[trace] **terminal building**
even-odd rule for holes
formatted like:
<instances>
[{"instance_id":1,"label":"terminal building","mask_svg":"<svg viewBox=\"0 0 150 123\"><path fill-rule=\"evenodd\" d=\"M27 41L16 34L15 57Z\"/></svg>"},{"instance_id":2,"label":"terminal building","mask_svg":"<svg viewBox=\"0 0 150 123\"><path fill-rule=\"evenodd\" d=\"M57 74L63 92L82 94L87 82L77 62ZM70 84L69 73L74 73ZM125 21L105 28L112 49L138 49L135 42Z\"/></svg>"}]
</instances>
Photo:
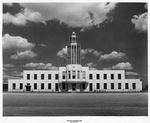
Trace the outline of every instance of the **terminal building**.
<instances>
[{"instance_id":1,"label":"terminal building","mask_svg":"<svg viewBox=\"0 0 150 123\"><path fill-rule=\"evenodd\" d=\"M8 91L13 92L13 91L28 92L116 92L137 91L141 91L142 89L142 82L138 79L126 79L124 70L90 70L88 66L82 66L81 64L80 51L81 47L78 41L78 36L73 32L69 39L70 39L69 43L67 47L67 65L64 67L60 66L58 70L27 70L23 71L23 78L21 79L12 79L8 80Z\"/></svg>"}]
</instances>

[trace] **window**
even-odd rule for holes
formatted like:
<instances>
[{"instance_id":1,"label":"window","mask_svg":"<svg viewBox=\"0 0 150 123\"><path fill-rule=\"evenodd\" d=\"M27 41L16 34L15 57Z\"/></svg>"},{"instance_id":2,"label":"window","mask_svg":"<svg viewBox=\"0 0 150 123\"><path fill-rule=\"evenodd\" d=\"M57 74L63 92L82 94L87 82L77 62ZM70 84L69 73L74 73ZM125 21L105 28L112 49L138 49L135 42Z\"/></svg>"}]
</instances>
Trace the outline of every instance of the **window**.
<instances>
[{"instance_id":1,"label":"window","mask_svg":"<svg viewBox=\"0 0 150 123\"><path fill-rule=\"evenodd\" d=\"M70 71L68 71L68 79L70 79L71 78Z\"/></svg>"},{"instance_id":2,"label":"window","mask_svg":"<svg viewBox=\"0 0 150 123\"><path fill-rule=\"evenodd\" d=\"M66 73L64 70L62 73L62 79L65 79Z\"/></svg>"},{"instance_id":3,"label":"window","mask_svg":"<svg viewBox=\"0 0 150 123\"><path fill-rule=\"evenodd\" d=\"M72 71L72 79L75 79L76 77L76 72L74 71Z\"/></svg>"},{"instance_id":4,"label":"window","mask_svg":"<svg viewBox=\"0 0 150 123\"><path fill-rule=\"evenodd\" d=\"M44 89L44 83L41 83L41 89Z\"/></svg>"},{"instance_id":5,"label":"window","mask_svg":"<svg viewBox=\"0 0 150 123\"><path fill-rule=\"evenodd\" d=\"M31 79L30 78L30 74L27 74L27 80Z\"/></svg>"},{"instance_id":6,"label":"window","mask_svg":"<svg viewBox=\"0 0 150 123\"><path fill-rule=\"evenodd\" d=\"M114 79L114 74L111 74L111 79Z\"/></svg>"},{"instance_id":7,"label":"window","mask_svg":"<svg viewBox=\"0 0 150 123\"><path fill-rule=\"evenodd\" d=\"M107 79L107 74L104 74L104 79Z\"/></svg>"},{"instance_id":8,"label":"window","mask_svg":"<svg viewBox=\"0 0 150 123\"><path fill-rule=\"evenodd\" d=\"M85 71L83 71L82 74L82 79L83 79L87 78L85 76Z\"/></svg>"},{"instance_id":9,"label":"window","mask_svg":"<svg viewBox=\"0 0 150 123\"><path fill-rule=\"evenodd\" d=\"M51 89L51 83L48 83L48 89Z\"/></svg>"},{"instance_id":10,"label":"window","mask_svg":"<svg viewBox=\"0 0 150 123\"><path fill-rule=\"evenodd\" d=\"M121 74L118 74L118 79L121 79Z\"/></svg>"},{"instance_id":11,"label":"window","mask_svg":"<svg viewBox=\"0 0 150 123\"><path fill-rule=\"evenodd\" d=\"M37 89L37 83L34 83L34 89Z\"/></svg>"},{"instance_id":12,"label":"window","mask_svg":"<svg viewBox=\"0 0 150 123\"><path fill-rule=\"evenodd\" d=\"M125 83L125 89L129 89L128 83Z\"/></svg>"},{"instance_id":13,"label":"window","mask_svg":"<svg viewBox=\"0 0 150 123\"><path fill-rule=\"evenodd\" d=\"M58 83L55 83L55 91L58 91Z\"/></svg>"},{"instance_id":14,"label":"window","mask_svg":"<svg viewBox=\"0 0 150 123\"><path fill-rule=\"evenodd\" d=\"M77 78L80 79L80 71L77 71Z\"/></svg>"},{"instance_id":15,"label":"window","mask_svg":"<svg viewBox=\"0 0 150 123\"><path fill-rule=\"evenodd\" d=\"M99 79L100 79L100 74L96 74L96 78Z\"/></svg>"},{"instance_id":16,"label":"window","mask_svg":"<svg viewBox=\"0 0 150 123\"><path fill-rule=\"evenodd\" d=\"M93 84L91 82L90 84L89 87L90 85L89 90L92 91L93 91Z\"/></svg>"},{"instance_id":17,"label":"window","mask_svg":"<svg viewBox=\"0 0 150 123\"><path fill-rule=\"evenodd\" d=\"M37 77L37 74L34 74L34 78L36 81Z\"/></svg>"},{"instance_id":18,"label":"window","mask_svg":"<svg viewBox=\"0 0 150 123\"><path fill-rule=\"evenodd\" d=\"M93 75L91 74L89 74L89 79L93 79Z\"/></svg>"},{"instance_id":19,"label":"window","mask_svg":"<svg viewBox=\"0 0 150 123\"><path fill-rule=\"evenodd\" d=\"M48 74L48 78L50 81L51 77L51 74Z\"/></svg>"},{"instance_id":20,"label":"window","mask_svg":"<svg viewBox=\"0 0 150 123\"><path fill-rule=\"evenodd\" d=\"M27 83L27 85L30 85L30 83Z\"/></svg>"},{"instance_id":21,"label":"window","mask_svg":"<svg viewBox=\"0 0 150 123\"><path fill-rule=\"evenodd\" d=\"M43 81L44 77L44 74L41 74L41 78Z\"/></svg>"},{"instance_id":22,"label":"window","mask_svg":"<svg viewBox=\"0 0 150 123\"><path fill-rule=\"evenodd\" d=\"M62 88L64 91L65 87L65 83L62 83Z\"/></svg>"},{"instance_id":23,"label":"window","mask_svg":"<svg viewBox=\"0 0 150 123\"><path fill-rule=\"evenodd\" d=\"M107 83L104 83L104 89L107 89Z\"/></svg>"},{"instance_id":24,"label":"window","mask_svg":"<svg viewBox=\"0 0 150 123\"><path fill-rule=\"evenodd\" d=\"M82 89L85 89L86 87L86 83L82 83Z\"/></svg>"},{"instance_id":25,"label":"window","mask_svg":"<svg viewBox=\"0 0 150 123\"><path fill-rule=\"evenodd\" d=\"M121 89L121 83L118 83L118 89Z\"/></svg>"},{"instance_id":26,"label":"window","mask_svg":"<svg viewBox=\"0 0 150 123\"><path fill-rule=\"evenodd\" d=\"M136 83L132 83L132 88L135 89L136 89Z\"/></svg>"},{"instance_id":27,"label":"window","mask_svg":"<svg viewBox=\"0 0 150 123\"><path fill-rule=\"evenodd\" d=\"M58 74L55 74L55 78L56 80L59 79Z\"/></svg>"},{"instance_id":28,"label":"window","mask_svg":"<svg viewBox=\"0 0 150 123\"><path fill-rule=\"evenodd\" d=\"M100 83L97 83L96 87L97 85L97 89L100 89Z\"/></svg>"},{"instance_id":29,"label":"window","mask_svg":"<svg viewBox=\"0 0 150 123\"><path fill-rule=\"evenodd\" d=\"M23 83L20 83L20 89L23 89Z\"/></svg>"},{"instance_id":30,"label":"window","mask_svg":"<svg viewBox=\"0 0 150 123\"><path fill-rule=\"evenodd\" d=\"M111 89L114 89L114 83L111 83Z\"/></svg>"},{"instance_id":31,"label":"window","mask_svg":"<svg viewBox=\"0 0 150 123\"><path fill-rule=\"evenodd\" d=\"M16 89L16 83L13 83L13 89Z\"/></svg>"}]
</instances>

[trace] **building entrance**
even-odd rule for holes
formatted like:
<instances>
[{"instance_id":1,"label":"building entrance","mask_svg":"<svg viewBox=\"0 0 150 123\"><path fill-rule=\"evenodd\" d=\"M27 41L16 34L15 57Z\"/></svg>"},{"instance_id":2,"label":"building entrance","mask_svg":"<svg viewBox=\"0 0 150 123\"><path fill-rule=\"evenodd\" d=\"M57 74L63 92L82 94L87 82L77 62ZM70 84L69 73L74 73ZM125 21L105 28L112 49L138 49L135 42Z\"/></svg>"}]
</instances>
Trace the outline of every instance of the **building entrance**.
<instances>
[{"instance_id":1,"label":"building entrance","mask_svg":"<svg viewBox=\"0 0 150 123\"><path fill-rule=\"evenodd\" d=\"M72 84L72 91L76 91L76 84Z\"/></svg>"},{"instance_id":2,"label":"building entrance","mask_svg":"<svg viewBox=\"0 0 150 123\"><path fill-rule=\"evenodd\" d=\"M24 87L26 87L26 91L31 91L31 85L29 85L29 83Z\"/></svg>"}]
</instances>

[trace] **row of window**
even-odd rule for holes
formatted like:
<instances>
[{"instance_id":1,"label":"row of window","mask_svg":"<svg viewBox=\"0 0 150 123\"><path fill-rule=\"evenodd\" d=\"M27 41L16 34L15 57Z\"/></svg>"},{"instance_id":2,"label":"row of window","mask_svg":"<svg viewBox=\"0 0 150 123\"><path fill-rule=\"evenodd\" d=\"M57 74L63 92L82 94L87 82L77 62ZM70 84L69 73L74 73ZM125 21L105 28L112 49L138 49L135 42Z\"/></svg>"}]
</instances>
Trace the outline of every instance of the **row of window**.
<instances>
[{"instance_id":1,"label":"row of window","mask_svg":"<svg viewBox=\"0 0 150 123\"><path fill-rule=\"evenodd\" d=\"M93 83L90 83L89 87L90 85L89 90L92 91L93 91ZM96 89L100 89L100 83L96 83ZM129 89L129 83L125 83L125 89ZM132 83L132 89L136 89L136 83ZM123 83L118 83L118 89L122 89L121 84ZM114 83L111 83L110 87L111 85L111 89L114 89ZM104 89L107 89L107 83L104 83Z\"/></svg>"},{"instance_id":2,"label":"row of window","mask_svg":"<svg viewBox=\"0 0 150 123\"><path fill-rule=\"evenodd\" d=\"M55 91L58 91L58 83L55 83ZM41 90L45 89L44 84L45 83L41 83ZM23 83L20 83L19 89L22 90L23 88ZM34 83L34 90L38 89L37 88L37 83ZM13 85L13 89L16 89L16 83L13 83L12 87ZM48 83L48 89L51 89L51 83ZM30 86L30 83L27 83L27 86Z\"/></svg>"},{"instance_id":3,"label":"row of window","mask_svg":"<svg viewBox=\"0 0 150 123\"><path fill-rule=\"evenodd\" d=\"M74 71L72 71L72 79L76 79L76 72ZM66 71L63 71L62 75L62 79L66 79ZM83 79L87 78L85 76L85 71L83 71L82 74L82 79ZM77 71L77 79L81 78L80 77L80 71ZM44 74L41 74L41 80L44 80L45 77ZM58 80L59 79L59 75L57 74L55 74L55 79ZM69 70L68 73L68 79L71 79L71 75ZM93 74L89 74L89 79L93 79ZM96 74L96 79L100 79L100 74ZM103 74L103 79L107 79L107 74ZM52 79L51 74L48 74L48 78L49 80ZM30 74L27 74L27 80L30 80ZM37 74L34 74L34 80L37 80ZM113 79L114 79L114 74L111 74L110 78ZM118 79L121 79L121 74L118 74Z\"/></svg>"},{"instance_id":4,"label":"row of window","mask_svg":"<svg viewBox=\"0 0 150 123\"><path fill-rule=\"evenodd\" d=\"M93 84L91 83L90 82L89 87L90 91L94 90L93 89ZM100 83L96 83L96 89L100 89ZM125 83L125 89L129 89L129 83ZM132 83L132 89L136 89L136 83ZM82 89L86 89L86 84L84 83L82 83ZM58 91L58 83L55 83L55 90ZM20 83L19 89L23 89L23 83ZM118 89L122 89L121 86L122 83L118 83ZM34 83L34 88L36 91L37 87L37 83ZM41 83L41 88L43 91L44 87L44 83ZM13 89L16 89L16 83L13 83ZM51 89L51 83L48 83L48 89ZM62 89L65 89L65 83L62 83ZM104 89L107 89L107 83L104 83ZM114 89L114 83L111 83L111 89ZM30 86L30 83L27 83L28 86Z\"/></svg>"},{"instance_id":5,"label":"row of window","mask_svg":"<svg viewBox=\"0 0 150 123\"><path fill-rule=\"evenodd\" d=\"M89 74L89 79L93 79L93 74ZM96 74L96 79L100 79L100 74ZM103 79L107 79L107 74L103 74ZM110 74L110 79L114 79L114 74ZM118 74L118 79L121 79L121 74Z\"/></svg>"},{"instance_id":6,"label":"row of window","mask_svg":"<svg viewBox=\"0 0 150 123\"><path fill-rule=\"evenodd\" d=\"M59 78L58 74L55 74L55 79L58 80ZM41 80L44 80L45 76L44 78L44 74L41 74ZM48 78L49 80L52 79L51 74L48 74ZM27 80L30 80L30 74L27 74ZM34 74L34 80L37 80L37 74Z\"/></svg>"}]
</instances>

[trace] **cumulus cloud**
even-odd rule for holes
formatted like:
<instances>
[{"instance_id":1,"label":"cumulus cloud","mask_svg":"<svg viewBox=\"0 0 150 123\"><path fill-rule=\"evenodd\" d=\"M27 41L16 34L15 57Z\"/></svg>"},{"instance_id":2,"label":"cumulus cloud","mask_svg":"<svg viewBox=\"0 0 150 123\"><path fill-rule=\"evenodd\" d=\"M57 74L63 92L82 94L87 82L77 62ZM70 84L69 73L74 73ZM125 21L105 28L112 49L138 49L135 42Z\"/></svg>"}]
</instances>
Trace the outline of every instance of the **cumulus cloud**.
<instances>
[{"instance_id":1,"label":"cumulus cloud","mask_svg":"<svg viewBox=\"0 0 150 123\"><path fill-rule=\"evenodd\" d=\"M25 38L23 38L19 36L12 36L8 34L5 34L2 39L3 45L3 49L9 51L23 51L30 50L35 46L33 43L27 42L29 41Z\"/></svg>"},{"instance_id":2,"label":"cumulus cloud","mask_svg":"<svg viewBox=\"0 0 150 123\"><path fill-rule=\"evenodd\" d=\"M105 54L100 56L99 61L106 60L122 60L126 59L125 53L113 51L113 52L109 54Z\"/></svg>"},{"instance_id":3,"label":"cumulus cloud","mask_svg":"<svg viewBox=\"0 0 150 123\"><path fill-rule=\"evenodd\" d=\"M92 62L88 62L90 63L87 63L87 67L88 66L90 70L98 70L95 68L97 65L97 64Z\"/></svg>"},{"instance_id":4,"label":"cumulus cloud","mask_svg":"<svg viewBox=\"0 0 150 123\"><path fill-rule=\"evenodd\" d=\"M16 59L14 60L21 59L29 59L37 56L38 55L30 50L29 50L22 52L18 52L15 54L10 56L11 59Z\"/></svg>"},{"instance_id":5,"label":"cumulus cloud","mask_svg":"<svg viewBox=\"0 0 150 123\"><path fill-rule=\"evenodd\" d=\"M12 75L18 77L22 77L23 76L23 72L14 71L13 70Z\"/></svg>"},{"instance_id":6,"label":"cumulus cloud","mask_svg":"<svg viewBox=\"0 0 150 123\"><path fill-rule=\"evenodd\" d=\"M11 64L4 64L3 67L10 68L12 68L16 66L12 64Z\"/></svg>"},{"instance_id":7,"label":"cumulus cloud","mask_svg":"<svg viewBox=\"0 0 150 123\"><path fill-rule=\"evenodd\" d=\"M110 69L119 70L132 70L133 68L131 63L127 62L122 62L115 65L115 66L103 68L105 70L112 70Z\"/></svg>"},{"instance_id":8,"label":"cumulus cloud","mask_svg":"<svg viewBox=\"0 0 150 123\"><path fill-rule=\"evenodd\" d=\"M22 67L30 68L31 70L31 68L34 69L39 69L52 70L56 70L59 68L57 67L52 65L52 63L46 63L48 64L42 63L36 63L30 62L32 63L28 63Z\"/></svg>"},{"instance_id":9,"label":"cumulus cloud","mask_svg":"<svg viewBox=\"0 0 150 123\"><path fill-rule=\"evenodd\" d=\"M47 47L47 45L45 44L38 44L38 46Z\"/></svg>"},{"instance_id":10,"label":"cumulus cloud","mask_svg":"<svg viewBox=\"0 0 150 123\"><path fill-rule=\"evenodd\" d=\"M11 14L7 12L8 13L3 14L3 23L7 24L11 23L15 25L20 26L20 25L23 26L27 24L27 21L38 23L41 23L39 22L46 24L41 15L39 12L34 12L26 8L25 9L15 15L11 15Z\"/></svg>"},{"instance_id":11,"label":"cumulus cloud","mask_svg":"<svg viewBox=\"0 0 150 123\"><path fill-rule=\"evenodd\" d=\"M131 76L138 76L140 74L135 72L129 72L129 71L125 73L126 75Z\"/></svg>"},{"instance_id":12,"label":"cumulus cloud","mask_svg":"<svg viewBox=\"0 0 150 123\"><path fill-rule=\"evenodd\" d=\"M92 54L97 57L101 55L102 52L101 51L97 51L97 50L90 48L86 48L88 49L81 49L81 59L84 59L86 54Z\"/></svg>"},{"instance_id":13,"label":"cumulus cloud","mask_svg":"<svg viewBox=\"0 0 150 123\"><path fill-rule=\"evenodd\" d=\"M81 52L81 59L84 59L86 54L93 54L95 56L101 56L99 55L103 52L100 52L91 48L86 48L88 49L81 49L80 54ZM57 56L63 58L67 58L67 45L64 49L63 47L62 50L58 51Z\"/></svg>"},{"instance_id":14,"label":"cumulus cloud","mask_svg":"<svg viewBox=\"0 0 150 123\"><path fill-rule=\"evenodd\" d=\"M134 25L135 26L135 30L139 31L140 32L145 32L143 33L147 32L148 26L148 13L146 12L144 13L143 13L139 15L134 15L132 19L131 20L131 21ZM147 3L145 6L146 10L147 8Z\"/></svg>"},{"instance_id":15,"label":"cumulus cloud","mask_svg":"<svg viewBox=\"0 0 150 123\"><path fill-rule=\"evenodd\" d=\"M67 45L64 49L63 47L62 50L58 51L57 56L63 58L67 58Z\"/></svg>"},{"instance_id":16,"label":"cumulus cloud","mask_svg":"<svg viewBox=\"0 0 150 123\"><path fill-rule=\"evenodd\" d=\"M101 24L103 22L107 19L108 19L108 13L112 11L116 7L116 3L32 3L34 4L28 3L20 3L23 7L27 8L33 11L39 12L43 16L44 20L48 20L57 19L71 27L89 27L89 26ZM45 9L42 9L43 8Z\"/></svg>"}]
</instances>

